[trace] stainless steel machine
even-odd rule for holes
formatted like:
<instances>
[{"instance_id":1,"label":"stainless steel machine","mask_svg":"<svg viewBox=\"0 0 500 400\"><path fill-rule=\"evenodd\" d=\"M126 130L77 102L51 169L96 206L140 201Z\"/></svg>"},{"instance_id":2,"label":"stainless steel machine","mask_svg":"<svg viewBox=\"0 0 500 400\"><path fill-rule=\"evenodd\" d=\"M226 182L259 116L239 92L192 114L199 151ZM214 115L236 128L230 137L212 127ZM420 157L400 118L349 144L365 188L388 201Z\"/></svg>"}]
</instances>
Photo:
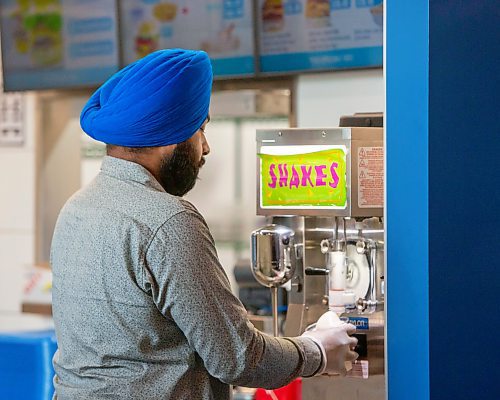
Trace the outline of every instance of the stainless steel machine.
<instances>
[{"instance_id":1,"label":"stainless steel machine","mask_svg":"<svg viewBox=\"0 0 500 400\"><path fill-rule=\"evenodd\" d=\"M287 272L288 307L284 331L284 336L297 336L329 309L336 311L340 317L356 326L359 358L345 377L320 377L305 379L303 383L303 399L368 400L385 400L384 353L384 271L383 178L384 174L383 131L381 127L344 127L327 129L307 129L261 130L257 132L257 214L269 216L269 225L252 233L254 274L258 276L259 271L270 276L283 276ZM265 256L257 243L265 242ZM273 259L274 264L263 265L266 259ZM267 282L280 282L278 277Z\"/></svg>"}]
</instances>

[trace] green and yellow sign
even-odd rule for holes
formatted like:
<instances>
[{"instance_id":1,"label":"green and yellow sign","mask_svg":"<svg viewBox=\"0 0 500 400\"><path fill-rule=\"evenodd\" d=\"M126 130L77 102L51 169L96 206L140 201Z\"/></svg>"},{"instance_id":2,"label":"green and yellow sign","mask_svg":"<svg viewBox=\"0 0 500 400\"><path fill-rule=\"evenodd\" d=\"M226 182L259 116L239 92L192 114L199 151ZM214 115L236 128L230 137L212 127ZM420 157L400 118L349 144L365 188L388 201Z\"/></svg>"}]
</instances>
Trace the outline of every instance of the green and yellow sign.
<instances>
[{"instance_id":1,"label":"green and yellow sign","mask_svg":"<svg viewBox=\"0 0 500 400\"><path fill-rule=\"evenodd\" d=\"M260 154L261 162L261 207L322 207L345 208L347 200L346 167L346 151L342 148L321 151L302 154L288 155L280 155Z\"/></svg>"}]
</instances>

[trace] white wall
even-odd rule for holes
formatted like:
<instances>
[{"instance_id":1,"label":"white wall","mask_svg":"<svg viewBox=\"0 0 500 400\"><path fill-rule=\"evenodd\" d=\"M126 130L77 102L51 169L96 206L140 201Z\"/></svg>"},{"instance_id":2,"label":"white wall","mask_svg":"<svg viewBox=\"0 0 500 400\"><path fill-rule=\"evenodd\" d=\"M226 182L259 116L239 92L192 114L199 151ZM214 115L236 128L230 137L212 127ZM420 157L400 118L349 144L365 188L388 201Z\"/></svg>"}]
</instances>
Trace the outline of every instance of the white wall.
<instances>
[{"instance_id":1,"label":"white wall","mask_svg":"<svg viewBox=\"0 0 500 400\"><path fill-rule=\"evenodd\" d=\"M37 205L38 209L37 226L37 246L36 250L37 260L44 262L49 261L50 248L54 227L60 210L68 198L80 188L81 164L80 160L81 146L81 130L79 122L79 116L87 97L62 92L57 94L43 97L39 101L39 106L43 113L40 130L40 142L37 150L39 155L39 163L37 173L37 178L39 182L39 188L37 192Z\"/></svg>"},{"instance_id":2,"label":"white wall","mask_svg":"<svg viewBox=\"0 0 500 400\"><path fill-rule=\"evenodd\" d=\"M25 114L24 119L25 143L19 147L0 147L0 312L20 311L25 268L33 264L35 252L35 215L36 169L36 140L35 136L36 98L34 94L23 94ZM0 81L0 98L3 96Z\"/></svg>"},{"instance_id":3,"label":"white wall","mask_svg":"<svg viewBox=\"0 0 500 400\"><path fill-rule=\"evenodd\" d=\"M340 116L352 114L356 112L382 112L384 108L384 86L382 69L373 69L305 75L299 76L296 89L296 103L295 101L297 123L297 127L338 127Z\"/></svg>"}]
</instances>

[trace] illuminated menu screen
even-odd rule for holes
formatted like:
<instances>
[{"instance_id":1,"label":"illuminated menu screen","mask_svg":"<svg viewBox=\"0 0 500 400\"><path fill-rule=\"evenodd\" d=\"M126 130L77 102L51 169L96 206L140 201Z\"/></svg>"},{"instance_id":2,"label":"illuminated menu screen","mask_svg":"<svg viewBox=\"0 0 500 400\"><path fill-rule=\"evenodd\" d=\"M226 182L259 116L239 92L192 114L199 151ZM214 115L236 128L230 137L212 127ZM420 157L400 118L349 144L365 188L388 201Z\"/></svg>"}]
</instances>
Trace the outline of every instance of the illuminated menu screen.
<instances>
[{"instance_id":1,"label":"illuminated menu screen","mask_svg":"<svg viewBox=\"0 0 500 400\"><path fill-rule=\"evenodd\" d=\"M260 40L260 60L261 72L266 73L288 72L381 66L383 59L383 0L259 0L258 17Z\"/></svg>"},{"instance_id":2,"label":"illuminated menu screen","mask_svg":"<svg viewBox=\"0 0 500 400\"><path fill-rule=\"evenodd\" d=\"M346 158L347 149L343 146L318 146L326 149L307 150L307 146L302 146L303 151L291 151L291 147L283 146L262 146L260 156L260 208L265 209L319 209L323 208L330 209L345 209L347 205Z\"/></svg>"},{"instance_id":3,"label":"illuminated menu screen","mask_svg":"<svg viewBox=\"0 0 500 400\"><path fill-rule=\"evenodd\" d=\"M157 0L124 0L121 4L121 18L122 24L121 35L124 63L128 64L156 50L170 48L182 48L200 50L205 50L211 58L215 76L224 77L253 75L255 71L254 64L254 45L252 1L240 0L171 0L167 1Z\"/></svg>"},{"instance_id":4,"label":"illuminated menu screen","mask_svg":"<svg viewBox=\"0 0 500 400\"><path fill-rule=\"evenodd\" d=\"M2 54L4 75L4 86L6 90L15 90L94 86L103 82L119 68L117 37L116 6L115 0L2 0L1 21Z\"/></svg>"}]
</instances>

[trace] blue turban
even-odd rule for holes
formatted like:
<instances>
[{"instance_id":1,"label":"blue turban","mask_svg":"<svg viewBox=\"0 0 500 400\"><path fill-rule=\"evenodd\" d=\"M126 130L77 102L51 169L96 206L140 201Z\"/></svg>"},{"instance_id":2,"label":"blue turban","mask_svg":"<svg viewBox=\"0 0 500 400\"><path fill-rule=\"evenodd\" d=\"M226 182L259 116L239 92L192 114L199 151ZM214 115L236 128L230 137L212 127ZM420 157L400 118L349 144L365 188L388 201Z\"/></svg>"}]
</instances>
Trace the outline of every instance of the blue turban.
<instances>
[{"instance_id":1,"label":"blue turban","mask_svg":"<svg viewBox=\"0 0 500 400\"><path fill-rule=\"evenodd\" d=\"M83 109L80 118L81 127L89 136L104 143L128 147L150 147L163 146L180 143L190 138L203 124L208 115L212 81L212 69L209 57L205 52L179 49L157 51L131 64L115 74L94 93Z\"/></svg>"}]
</instances>

